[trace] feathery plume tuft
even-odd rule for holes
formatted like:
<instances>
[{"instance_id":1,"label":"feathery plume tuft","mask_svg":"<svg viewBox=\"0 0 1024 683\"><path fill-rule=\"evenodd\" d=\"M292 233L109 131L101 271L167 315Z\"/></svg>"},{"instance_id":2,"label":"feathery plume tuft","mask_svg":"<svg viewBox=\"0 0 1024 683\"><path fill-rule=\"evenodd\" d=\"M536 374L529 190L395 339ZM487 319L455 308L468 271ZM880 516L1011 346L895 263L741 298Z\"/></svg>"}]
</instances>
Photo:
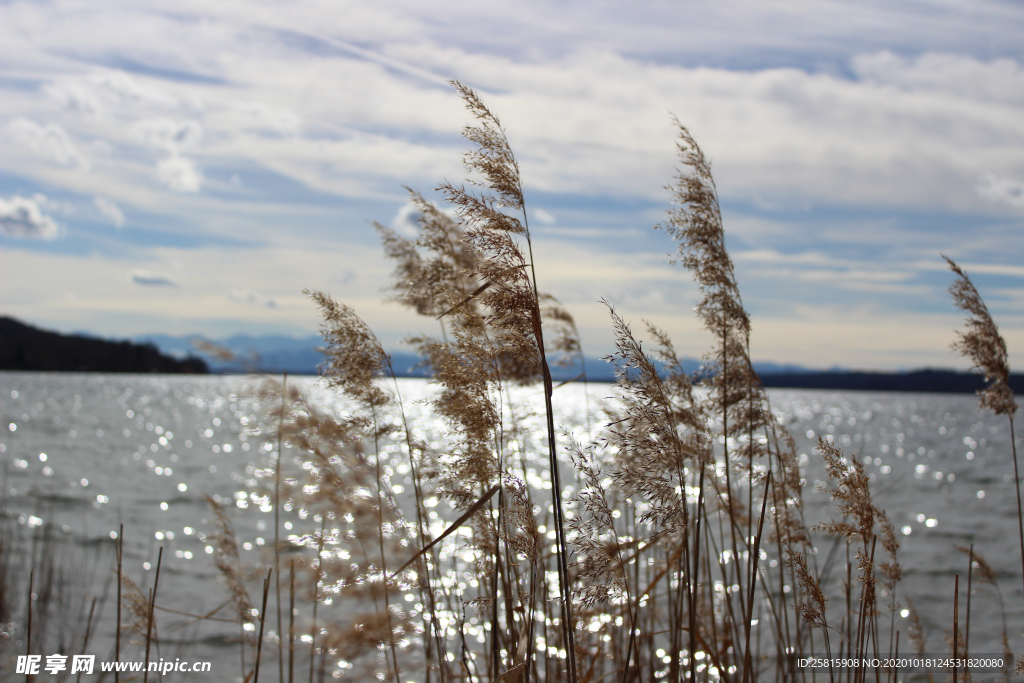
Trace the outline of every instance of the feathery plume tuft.
<instances>
[{"instance_id":1,"label":"feathery plume tuft","mask_svg":"<svg viewBox=\"0 0 1024 683\"><path fill-rule=\"evenodd\" d=\"M697 314L714 334L726 330L739 333L742 338L749 337L750 325L749 317L743 308L732 261L727 252L717 190L712 176L710 163L688 129L674 118L679 134L676 148L688 172L677 171L676 184L672 187L674 208L670 211L668 222L655 227L663 230L679 244L677 255L669 258L671 263L680 263L694 274L703 292L703 298L697 306Z\"/></svg>"},{"instance_id":2,"label":"feathery plume tuft","mask_svg":"<svg viewBox=\"0 0 1024 683\"><path fill-rule=\"evenodd\" d=\"M958 277L949 290L957 307L970 314L963 331L957 333L958 339L952 345L953 350L972 360L974 367L983 373L988 385L979 392L981 407L993 410L996 414L1013 416L1018 407L1009 384L1010 372L1006 344L980 295L969 277L953 260L943 255L950 268Z\"/></svg>"},{"instance_id":3,"label":"feathery plume tuft","mask_svg":"<svg viewBox=\"0 0 1024 683\"><path fill-rule=\"evenodd\" d=\"M374 384L374 380L383 376L390 361L376 337L365 323L350 306L334 301L326 293L304 290L320 307L324 321L321 328L327 346L320 349L328 358L321 366L321 376L325 378L330 386L338 387L352 398L369 406L380 407L390 402L390 396Z\"/></svg>"}]
</instances>

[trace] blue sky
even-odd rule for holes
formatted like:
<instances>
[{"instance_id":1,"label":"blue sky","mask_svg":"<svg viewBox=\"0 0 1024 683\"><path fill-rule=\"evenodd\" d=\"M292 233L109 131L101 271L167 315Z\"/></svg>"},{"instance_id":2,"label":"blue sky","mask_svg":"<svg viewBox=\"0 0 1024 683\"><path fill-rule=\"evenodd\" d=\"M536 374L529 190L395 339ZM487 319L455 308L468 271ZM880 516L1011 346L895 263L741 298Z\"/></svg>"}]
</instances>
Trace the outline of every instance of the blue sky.
<instances>
[{"instance_id":1,"label":"blue sky","mask_svg":"<svg viewBox=\"0 0 1024 683\"><path fill-rule=\"evenodd\" d=\"M710 341L691 313L697 294L688 274L664 262L673 245L651 227L665 216L676 159L670 111L689 127L713 163L731 251L752 324L755 359L865 368L967 366L947 350L963 318L950 304L941 252L954 258L973 275L1008 341L1015 368L1024 362L1024 8L1013 2L546 2L196 2L97 2L0 2L0 311L50 328L118 336L146 334L312 333L319 321L302 288L322 288L355 307L390 347L408 333L433 329L394 304L381 304L391 267L384 259L369 220L408 230L411 217L402 185L428 193L443 179L462 180L460 130L470 119L446 81L454 77L477 88L505 125L525 178L540 284L575 314L589 355L609 352L611 336L602 296L636 324L648 318L670 332L682 354L699 357Z\"/></svg>"}]
</instances>

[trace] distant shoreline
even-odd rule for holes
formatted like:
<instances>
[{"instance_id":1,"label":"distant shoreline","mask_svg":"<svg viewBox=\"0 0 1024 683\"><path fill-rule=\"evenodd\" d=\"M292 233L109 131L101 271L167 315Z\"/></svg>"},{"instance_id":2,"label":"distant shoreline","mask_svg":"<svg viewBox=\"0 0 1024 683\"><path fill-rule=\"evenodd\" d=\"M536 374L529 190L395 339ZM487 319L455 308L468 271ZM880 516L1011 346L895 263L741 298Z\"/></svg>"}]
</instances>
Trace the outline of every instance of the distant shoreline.
<instances>
[{"instance_id":1,"label":"distant shoreline","mask_svg":"<svg viewBox=\"0 0 1024 683\"><path fill-rule=\"evenodd\" d=\"M937 393L975 393L985 386L984 378L979 374L947 370L924 369L906 372L832 372L768 374L760 376L766 388L783 388L878 391ZM1024 394L1024 374L1012 374L1008 382L1016 395Z\"/></svg>"},{"instance_id":2,"label":"distant shoreline","mask_svg":"<svg viewBox=\"0 0 1024 683\"><path fill-rule=\"evenodd\" d=\"M9 317L0 316L0 371L30 371L195 374L245 374L247 369L237 364L225 364L212 357L207 361L189 354L192 350L182 346L169 348L155 339L138 342L104 340L85 335L65 335L36 328ZM947 393L973 393L984 387L984 378L980 374L944 369L923 369L901 372L831 370L817 371L768 363L762 366L761 379L766 388ZM311 338L295 341L296 346L264 350L260 364L260 354L254 354L256 371L271 375L280 374L284 371L297 376L317 376L316 365L323 359ZM424 378L428 374L417 366L420 359L411 352L392 353L398 376ZM615 382L612 365L597 359L587 358L588 380L594 383ZM573 368L556 370L555 382L577 379L580 373L578 365ZM1024 374L1012 374L1009 383L1015 394L1024 395ZM684 361L684 368L692 370L700 366L699 361Z\"/></svg>"},{"instance_id":3,"label":"distant shoreline","mask_svg":"<svg viewBox=\"0 0 1024 683\"><path fill-rule=\"evenodd\" d=\"M833 372L791 374L769 374L761 376L762 384L769 389L786 389L883 392L969 394L975 393L984 386L983 378L978 375L945 370L923 370L905 373ZM69 374L96 374L109 373L146 375L159 374L200 374L211 377L236 375L243 376L251 373L229 370L194 373L152 371L78 370L32 369L0 367L0 372L61 372ZM1024 375L1012 375L1010 383L1016 395L1024 395ZM615 382L609 376L587 380L592 384L609 385ZM289 376L318 378L317 374L302 371L296 372L288 371ZM427 379L422 374L400 373L398 378ZM280 375L280 372L259 372L258 374L270 376Z\"/></svg>"}]
</instances>

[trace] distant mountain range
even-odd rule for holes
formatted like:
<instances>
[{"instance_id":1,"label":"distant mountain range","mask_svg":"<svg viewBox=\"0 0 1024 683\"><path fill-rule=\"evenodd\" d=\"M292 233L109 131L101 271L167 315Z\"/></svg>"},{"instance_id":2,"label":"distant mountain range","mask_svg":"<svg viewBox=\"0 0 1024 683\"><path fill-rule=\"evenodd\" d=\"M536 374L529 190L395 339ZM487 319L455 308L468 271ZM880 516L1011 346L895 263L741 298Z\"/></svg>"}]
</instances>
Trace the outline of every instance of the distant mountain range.
<instances>
[{"instance_id":1,"label":"distant mountain range","mask_svg":"<svg viewBox=\"0 0 1024 683\"><path fill-rule=\"evenodd\" d=\"M264 372L277 373L286 371L290 374L318 374L317 367L325 358L317 348L323 345L323 339L316 335L297 337L281 335L250 335L241 334L217 340L207 340L235 355L235 360L226 360L209 353L204 355L213 372L230 372L254 369ZM167 354L178 357L196 354L204 345L198 336L175 336L154 334L137 337L136 342L154 344ZM417 367L421 360L415 353L398 351L390 353L397 372L404 376L426 376L425 370ZM593 381L614 381L613 366L600 358L586 357L587 378ZM797 375L816 372L795 364L755 363L755 368L761 375L776 374ZM578 376L582 370L578 366L569 368L552 368L554 379L560 381ZM688 372L697 372L703 363L696 359L683 359L683 367Z\"/></svg>"},{"instance_id":2,"label":"distant mountain range","mask_svg":"<svg viewBox=\"0 0 1024 683\"><path fill-rule=\"evenodd\" d=\"M983 387L983 378L976 374L943 369L925 369L897 372L879 372L853 371L837 367L827 370L812 369L797 365L755 361L754 366L766 387L845 390L942 392L949 393L973 392ZM213 372L235 372L253 370L272 373L317 374L317 367L323 360L323 354L316 350L324 341L318 336L292 337L281 335L234 335L214 342L235 355L238 360L229 361L207 354L207 362ZM179 358L196 353L195 336L145 335L135 341L155 344L165 353ZM426 377L426 371L418 366L421 358L411 352L392 352L392 358L397 372L403 376ZM602 359L586 357L587 378L591 381L614 381L613 366ZM569 368L553 368L554 380L561 381L576 378L582 370L578 366ZM1024 394L1024 375L1014 374L1010 380L1011 388L1019 395ZM691 373L698 371L703 363L691 358L682 361L684 369Z\"/></svg>"}]
</instances>

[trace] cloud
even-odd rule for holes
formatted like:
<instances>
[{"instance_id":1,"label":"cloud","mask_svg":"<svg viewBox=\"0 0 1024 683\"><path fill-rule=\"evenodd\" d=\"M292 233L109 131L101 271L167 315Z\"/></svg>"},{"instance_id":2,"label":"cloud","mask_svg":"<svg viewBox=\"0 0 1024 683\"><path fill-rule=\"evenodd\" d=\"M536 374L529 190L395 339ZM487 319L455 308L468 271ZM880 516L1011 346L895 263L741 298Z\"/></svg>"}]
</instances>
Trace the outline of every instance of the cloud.
<instances>
[{"instance_id":1,"label":"cloud","mask_svg":"<svg viewBox=\"0 0 1024 683\"><path fill-rule=\"evenodd\" d=\"M255 305L269 308L273 308L277 306L276 302L274 299L254 290L238 289L233 289L226 292L227 297L234 302Z\"/></svg>"},{"instance_id":2,"label":"cloud","mask_svg":"<svg viewBox=\"0 0 1024 683\"><path fill-rule=\"evenodd\" d=\"M159 117L146 119L136 122L132 127L132 133L140 142L149 147L173 153L191 147L201 141L203 134L203 126L198 120L187 120L177 121L167 118Z\"/></svg>"},{"instance_id":3,"label":"cloud","mask_svg":"<svg viewBox=\"0 0 1024 683\"><path fill-rule=\"evenodd\" d=\"M405 202L398 210L390 223L390 227L400 234L408 238L415 238L419 233L418 220L421 214L415 205L410 202Z\"/></svg>"},{"instance_id":4,"label":"cloud","mask_svg":"<svg viewBox=\"0 0 1024 683\"><path fill-rule=\"evenodd\" d=\"M132 258L76 278L56 265L67 249L101 254L126 246L97 234L49 249L34 269L19 261L20 272L67 282L51 297L24 298L56 318L122 311L126 319L161 314L167 326L192 318L309 325L315 316L296 292L318 284L364 298L368 312L390 322L393 308L376 304L389 269L364 221L392 219L403 235L415 235L415 210L403 204L402 184L428 191L442 179L462 182L460 127L473 120L443 80L453 74L472 84L502 119L522 170L537 234L590 248L566 266L575 252L558 243L539 276L547 291L589 312L588 334L607 334L606 315L593 300L621 292L622 312L636 320L652 315L681 336L694 324L687 312L695 295L685 272L656 276L668 245L649 235L670 201L663 188L678 163L668 109L680 115L712 161L739 276L753 313L785 311L795 303L877 301L879 327L865 326L865 336L905 323L908 310L949 308L935 274L905 265L943 250L977 263L1024 264L1019 220L1005 217L1024 197L1020 144L1024 137L1024 55L1019 46L1024 10L1002 0L979 0L968 9L916 0L901 5L825 0L808 12L804 2L647 3L627 16L615 3L478 3L453 23L436 22L433 8L404 0L383 8L342 0L345 10L326 16L316 0L295 0L288 12L236 3L165 3L153 5L96 4L68 13L57 3L13 3L0 8L0 34L19 62L0 84L0 128L18 119L32 122L40 151L4 140L0 168L12 195L42 191L78 206L100 195L134 210ZM125 273L138 265L170 263L151 254L168 244L196 246L181 255L182 268L158 265L182 283L179 290L127 285ZM216 251L209 244L260 244L258 276L252 261L230 263L238 247ZM812 343L778 334L796 356L807 352ZM278 273L291 248L307 250L290 262L287 282ZM91 174L75 172L75 151L92 162ZM36 203L41 213L71 222L57 207ZM89 299L59 310L61 295ZM79 212L99 221L100 205ZM544 227L543 205L558 222ZM272 308L257 290L276 293ZM352 280L330 281L346 268Z\"/></svg>"},{"instance_id":5,"label":"cloud","mask_svg":"<svg viewBox=\"0 0 1024 683\"><path fill-rule=\"evenodd\" d=\"M10 122L6 128L7 137L14 143L33 152L54 165L65 167L88 169L89 165L88 161L76 147L67 131L62 127L53 123L42 125L28 119L19 117Z\"/></svg>"},{"instance_id":6,"label":"cloud","mask_svg":"<svg viewBox=\"0 0 1024 683\"><path fill-rule=\"evenodd\" d=\"M136 79L121 70L95 72L84 76L65 76L55 79L44 86L44 91L67 111L87 115L102 115L112 112L116 113L128 108L150 107L169 108L177 105L177 100L163 90L142 84Z\"/></svg>"},{"instance_id":7,"label":"cloud","mask_svg":"<svg viewBox=\"0 0 1024 683\"><path fill-rule=\"evenodd\" d=\"M238 102L235 106L243 116L244 124L246 128L254 131L284 136L296 136L302 133L302 121L293 111L275 108L260 102Z\"/></svg>"},{"instance_id":8,"label":"cloud","mask_svg":"<svg viewBox=\"0 0 1024 683\"><path fill-rule=\"evenodd\" d=\"M94 205L101 215L118 229L122 228L125 222L125 217L122 211L114 201L102 196L94 196Z\"/></svg>"},{"instance_id":9,"label":"cloud","mask_svg":"<svg viewBox=\"0 0 1024 683\"><path fill-rule=\"evenodd\" d=\"M131 281L139 285L153 287L168 287L177 288L178 284L175 280L163 274L142 270L135 270L130 273Z\"/></svg>"},{"instance_id":10,"label":"cloud","mask_svg":"<svg viewBox=\"0 0 1024 683\"><path fill-rule=\"evenodd\" d=\"M60 234L60 227L53 218L43 213L42 207L47 199L41 195L31 198L26 198L16 195L9 199L0 198L0 233L8 237L50 240L56 239Z\"/></svg>"},{"instance_id":11,"label":"cloud","mask_svg":"<svg viewBox=\"0 0 1024 683\"><path fill-rule=\"evenodd\" d=\"M178 121L163 117L142 119L131 126L132 136L144 146L170 154L157 163L157 175L161 182L174 192L187 193L196 193L200 191L204 178L192 160L181 155L181 151L199 145L203 136L203 126L199 121L191 119Z\"/></svg>"},{"instance_id":12,"label":"cloud","mask_svg":"<svg viewBox=\"0 0 1024 683\"><path fill-rule=\"evenodd\" d=\"M1024 207L1024 182L1008 178L998 176L988 171L980 177L978 183L978 192L981 196L1018 207Z\"/></svg>"},{"instance_id":13,"label":"cloud","mask_svg":"<svg viewBox=\"0 0 1024 683\"><path fill-rule=\"evenodd\" d=\"M1009 58L1001 58L986 62L966 55L933 53L927 52L913 58L896 55L890 51L885 50L875 53L855 56L851 61L852 71L864 82L887 85L908 91L912 90L940 92L956 95L958 99L965 99L1018 104L1024 103L1024 66Z\"/></svg>"},{"instance_id":14,"label":"cloud","mask_svg":"<svg viewBox=\"0 0 1024 683\"><path fill-rule=\"evenodd\" d=\"M247 181L266 169L317 191L358 198L394 193L402 183L423 187L458 171L460 111L455 96L436 86L437 75L458 74L476 86L505 121L530 188L550 192L657 199L674 162L667 108L677 112L714 160L724 199L753 197L783 208L798 203L878 204L986 210L970 184L981 172L1012 173L1005 149L1019 138L1024 69L1019 58L984 59L968 54L900 50L892 29L890 42L865 41L867 26L887 15L897 23L923 20L914 12L870 10L871 21L858 14L863 36L847 26L848 4L832 2L825 11L834 45L823 44L822 25L772 3L759 7L725 2L745 19L728 27L729 10L702 6L688 11L683 29L675 28L683 12L661 3L625 20L606 6L585 17L570 3L542 30L549 34L578 20L596 30L571 33L555 48L539 44L533 57L518 46L519 36L456 39L410 5L395 26L383 19L395 11L360 12L346 31L312 18L313 5L298 3L287 31L278 19L253 34L235 10L186 9L181 17L146 11L130 13L143 34L112 35L102 29L102 12L84 13L96 35L75 38L83 53L110 60L108 41L144 75L112 70L52 78L46 91L68 111L106 111L121 124L94 131L111 142L119 161L133 153L124 142L186 156L205 139L203 163L216 168L244 163ZM719 45L713 58L693 60L668 35L706 25L714 29L692 39ZM510 18L513 31L527 31L523 18L495 8L466 18L491 28ZM727 53L749 62L752 45L781 55L736 68ZM799 50L818 52L801 61L786 51L787 40L797 40ZM320 34L343 35L366 34L359 47ZM179 36L174 54L159 36ZM174 72L141 66L165 61ZM207 81L181 78L186 73L206 73ZM530 3L524 12L540 11L541 4ZM777 31L755 30L763 22Z\"/></svg>"},{"instance_id":15,"label":"cloud","mask_svg":"<svg viewBox=\"0 0 1024 683\"><path fill-rule=\"evenodd\" d=\"M189 158L173 154L158 163L157 168L158 178L172 191L184 193L196 193L200 190L204 177Z\"/></svg>"},{"instance_id":16,"label":"cloud","mask_svg":"<svg viewBox=\"0 0 1024 683\"><path fill-rule=\"evenodd\" d=\"M538 208L533 211L535 218L542 223L550 225L556 223L556 218L550 213L543 209Z\"/></svg>"},{"instance_id":17,"label":"cloud","mask_svg":"<svg viewBox=\"0 0 1024 683\"><path fill-rule=\"evenodd\" d=\"M399 207L399 208L390 222L389 226L398 233L408 238L415 238L419 236L420 230L418 222L421 214L417 206L408 200ZM458 220L457 214L453 208L447 205L443 205L439 207L442 212L452 218Z\"/></svg>"}]
</instances>

